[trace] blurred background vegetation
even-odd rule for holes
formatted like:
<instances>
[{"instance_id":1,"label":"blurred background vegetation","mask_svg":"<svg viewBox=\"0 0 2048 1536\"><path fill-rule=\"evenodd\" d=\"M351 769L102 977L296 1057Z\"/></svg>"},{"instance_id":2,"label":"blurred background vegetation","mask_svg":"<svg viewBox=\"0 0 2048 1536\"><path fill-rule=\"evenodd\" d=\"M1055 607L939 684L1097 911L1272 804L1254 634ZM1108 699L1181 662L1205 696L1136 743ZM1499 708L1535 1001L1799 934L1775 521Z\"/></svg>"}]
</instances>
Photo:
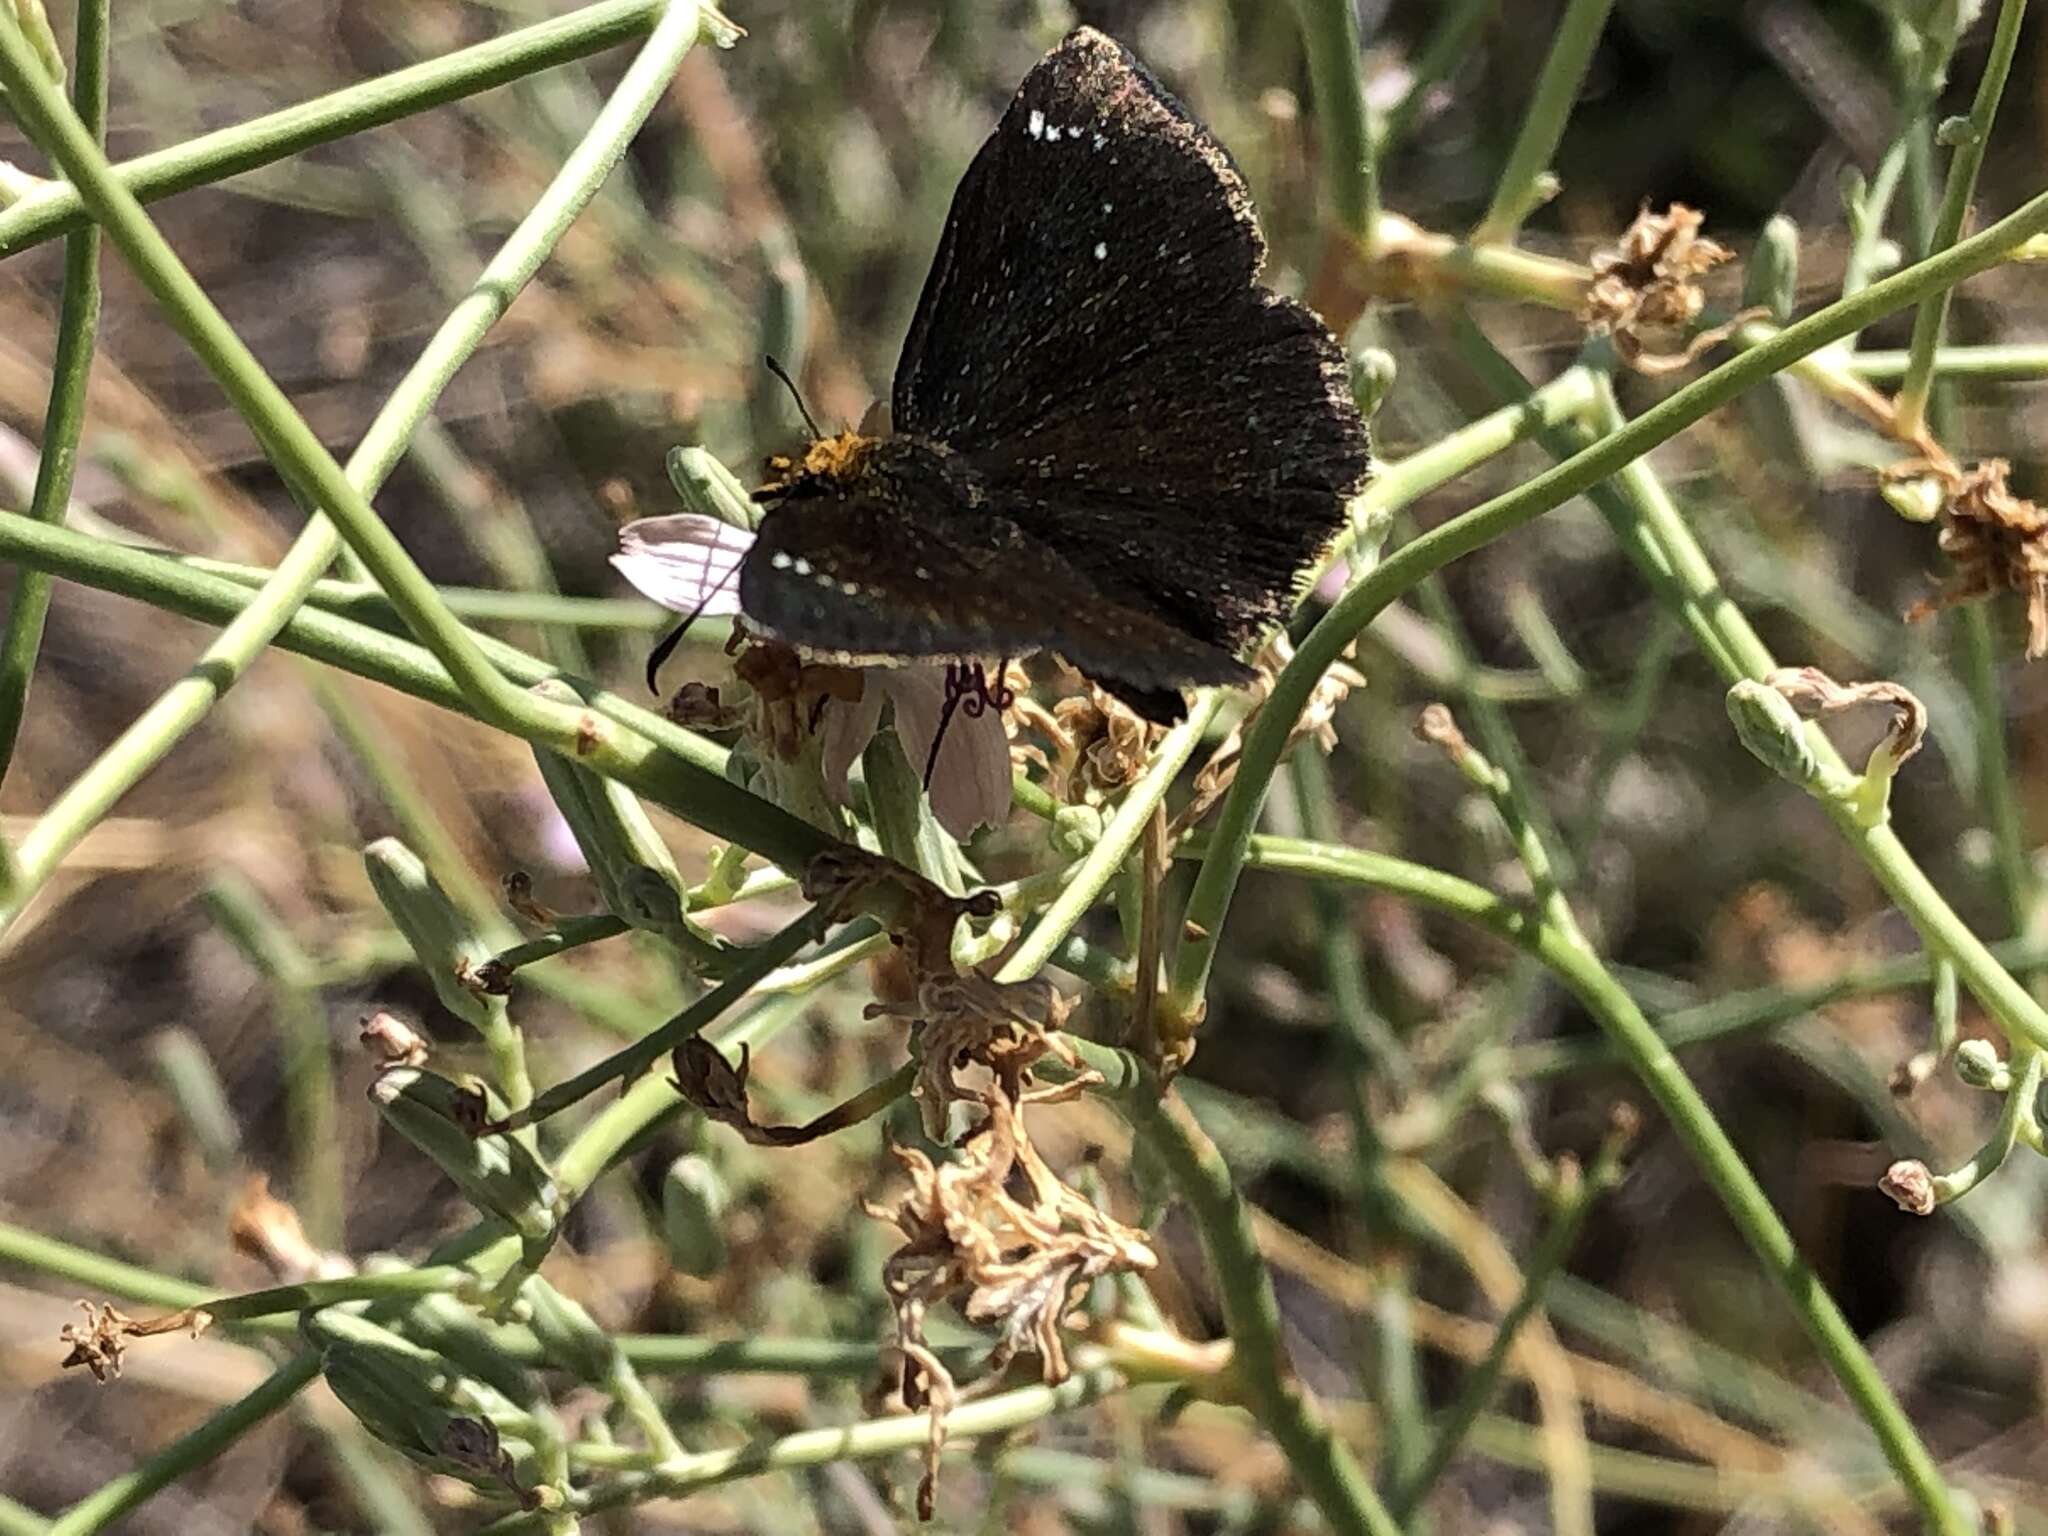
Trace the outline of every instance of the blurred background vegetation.
<instances>
[{"instance_id":1,"label":"blurred background vegetation","mask_svg":"<svg viewBox=\"0 0 2048 1536\"><path fill-rule=\"evenodd\" d=\"M1716 677L1582 503L1474 555L1370 633L1328 764L1345 843L1400 852L1511 891L1523 877L1461 777L1409 727L1425 701L1502 704L1568 854L1571 891L1603 954L1664 1015L1733 995L1759 1018L1682 1056L1938 1455L2032 1530L2048 1530L2042 1164L2030 1157L1930 1221L1905 1216L1875 1186L1894 1157L1953 1164L1983 1138L1989 1105L1939 1072L1902 1098L1887 1084L1932 1033L1926 986L1802 1007L1809 990L1915 948L1912 935L1814 806L1733 748ZM739 48L695 51L623 168L455 386L376 504L438 583L627 598L605 562L621 520L671 509L663 452L700 441L742 474L801 433L761 354L792 362L828 431L883 395L955 182L1026 68L1077 19L1126 40L1232 147L1259 198L1277 287L1304 289L1321 253L1317 128L1295 13L1269 0L746 0ZM283 1041L310 1016L341 1046L370 1008L391 1007L462 1046L368 892L359 851L371 837L434 825L476 889L522 868L549 906L586 911L595 899L522 745L404 698L274 653L86 841L0 950L0 1216L228 1290L265 1282L229 1245L225 1216L251 1170L302 1204L303 1127L283 1096ZM1383 1366L1414 1349L1420 1388L1441 1401L1483 1347L1545 1218L1514 1149L1589 1152L1631 1088L1566 992L1511 951L1396 902L1252 872L1223 944L1189 1094L1261 1210L1300 1369L1333 1402L1388 1405ZM1601 1532L1894 1529L1896 1507L1856 1502L1882 1466L1680 1146L1653 1117L1435 1504L1441 1531L1546 1530L1567 1522L1555 1471L1575 1438ZM176 249L329 445L342 452L591 118L623 49L155 205ZM1842 179L1874 168L1897 130L1891 46L1904 0L1619 0L1523 245L1583 262L1648 204L1691 203L1741 256L1773 213L1799 225L1801 307L1834 296L1849 249ZM1901 779L1895 810L1905 840L1982 935L2011 934L1985 815L1986 772L1954 621L1900 622L1946 576L1930 529L1894 517L1873 482L1897 450L1795 385L1767 385L1658 454L1657 465L1736 596L1783 658L1911 685L1933 712L1930 748ZM874 1339L887 1318L876 1275L890 1238L857 1204L894 1186L880 1123L799 1150L752 1149L677 1119L583 1204L549 1272L613 1329ZM550 0L125 0L115 8L110 153L124 159L566 9ZM272 562L299 517L238 416L112 256L76 517L230 561ZM1168 1424L1115 1402L1046 1425L1025 1448L951 1472L939 1502L945 1528L1146 1532L1308 1528L1273 1452L1239 1419L1194 1411ZM1380 174L1384 205L1427 228L1462 232L1484 211L1551 34L1556 4L1361 0L1368 99L1410 115ZM52 1369L70 1292L18 1271L0 1289L0 1491L36 1510L63 1508L252 1383L248 1360L217 1341L137 1352L118 1392ZM201 627L105 594L60 585L25 735L0 800L12 836L198 651ZM1373 303L1357 334L1397 360L1375 447L1398 458L1500 403L1451 335L1468 318L1534 381L1567 367L1584 335L1571 313L1456 292ZM138 1534L380 1529L320 1438L282 1418L123 1523ZM348 1252L419 1251L459 1210L419 1157L378 1137L364 1060L338 1048L328 1161ZM890 1530L909 1474L886 1465L761 1478L616 1518L619 1531ZM672 1008L679 991L657 955L624 943L588 952L519 1015L548 1081ZM61 250L52 242L0 263L0 504L25 504L46 393ZM799 1119L900 1060L900 1028L862 1020L859 979L818 996L757 1065L756 1093ZM660 1168L689 1149L711 1152L730 1191L724 1267L700 1279L671 1269L651 1225ZM1360 1192L1338 992L1361 981L1409 1076L1364 1086L1402 1196ZM2041 188L2048 29L2026 31L1977 199L1999 212ZM861 1384L768 1377L685 1385L678 1421L793 1426L853 1415ZM2039 824L2048 688L2011 603L1993 609L2012 786L2025 826ZM2039 484L2044 392L2015 380L1959 384L1946 446L2013 459L2020 490ZM630 600L586 628L500 625L509 638L631 690L660 613ZM2022 265L1973 283L1950 317L1961 342L2028 340L2048 317L2040 276ZM1083 1103L1046 1118L1046 1154L1129 1193L1128 1133ZM1191 1232L1176 1215L1160 1229L1162 1303L1196 1337L1216 1318ZM1533 444L1494 460L1411 509L1422 527L1531 476L1550 460ZM305 953L289 986L252 963L232 916L255 907ZM172 1078L191 1051L218 1073L227 1115L209 1125ZM1991 29L1964 36L1942 111L1966 106ZM1409 95L1417 54L1448 25L1465 28L1440 80ZM780 920L744 906L720 915L736 938ZM0 157L41 171L36 152L0 127ZM1370 1413L1338 1407L1355 1443L1375 1444ZM663 819L686 865L709 843ZM710 646L687 652L693 676L721 674ZM1740 262L1709 285L1734 308ZM1903 347L1903 316L1864 340ZM1632 407L1670 385L1628 379ZM1284 792L1268 824L1300 826Z\"/></svg>"}]
</instances>

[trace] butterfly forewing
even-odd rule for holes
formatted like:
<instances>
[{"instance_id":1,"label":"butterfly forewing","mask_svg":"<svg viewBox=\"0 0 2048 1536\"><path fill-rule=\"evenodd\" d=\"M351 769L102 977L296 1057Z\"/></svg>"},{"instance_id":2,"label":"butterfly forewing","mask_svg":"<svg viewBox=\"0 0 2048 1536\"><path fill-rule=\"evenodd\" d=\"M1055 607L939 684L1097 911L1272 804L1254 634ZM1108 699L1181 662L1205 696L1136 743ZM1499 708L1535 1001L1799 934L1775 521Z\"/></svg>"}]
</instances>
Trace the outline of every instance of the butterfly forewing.
<instances>
[{"instance_id":1,"label":"butterfly forewing","mask_svg":"<svg viewBox=\"0 0 2048 1536\"><path fill-rule=\"evenodd\" d=\"M1264 249L1245 185L1219 144L1185 113L1120 45L1098 32L1081 28L1033 68L960 184L899 362L892 405L895 429L935 437L967 453L1015 437L1056 412L1087 400L1098 384L1155 356L1183 320L1249 300Z\"/></svg>"},{"instance_id":2,"label":"butterfly forewing","mask_svg":"<svg viewBox=\"0 0 2048 1536\"><path fill-rule=\"evenodd\" d=\"M1369 451L1341 350L1313 313L1256 285L1264 249L1243 181L1223 150L1118 43L1084 28L1034 68L963 180L899 365L892 411L898 428L948 442L988 481L988 504L1089 573L1104 592L1213 645L1235 650L1280 612L1299 575L1341 527L1345 503L1367 480Z\"/></svg>"},{"instance_id":3,"label":"butterfly forewing","mask_svg":"<svg viewBox=\"0 0 2048 1536\"><path fill-rule=\"evenodd\" d=\"M740 601L750 623L813 653L848 661L898 660L908 657L992 657L1055 649L1083 670L1155 690L1185 683L1240 684L1251 674L1227 652L1184 635L1151 614L1114 601L1057 552L995 513L933 514L889 497L816 496L782 507L765 521L739 572Z\"/></svg>"}]
</instances>

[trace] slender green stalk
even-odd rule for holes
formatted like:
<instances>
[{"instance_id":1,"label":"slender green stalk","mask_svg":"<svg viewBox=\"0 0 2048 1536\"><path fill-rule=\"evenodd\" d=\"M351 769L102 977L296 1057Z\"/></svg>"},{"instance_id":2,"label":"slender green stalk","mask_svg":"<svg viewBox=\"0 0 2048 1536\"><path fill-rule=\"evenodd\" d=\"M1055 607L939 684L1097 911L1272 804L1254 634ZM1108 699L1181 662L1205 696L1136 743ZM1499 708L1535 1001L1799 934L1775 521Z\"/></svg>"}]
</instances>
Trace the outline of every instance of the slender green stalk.
<instances>
[{"instance_id":1,"label":"slender green stalk","mask_svg":"<svg viewBox=\"0 0 2048 1536\"><path fill-rule=\"evenodd\" d=\"M1075 865L1064 888L1003 966L998 979L1011 982L1032 977L1047 963L1117 875L1142 836L1147 822L1193 751L1221 703L1217 690L1204 691L1185 718L1163 738L1143 776L1129 789L1094 847Z\"/></svg>"},{"instance_id":2,"label":"slender green stalk","mask_svg":"<svg viewBox=\"0 0 2048 1536\"><path fill-rule=\"evenodd\" d=\"M1976 95L1952 155L1940 207L1928 246L1931 254L1951 247L1961 235L2000 99L2016 51L2026 0L2002 0L1990 49ZM1908 363L1895 403L1901 432L1909 436L1918 431L1924 422L1933 375L1933 363L1946 322L1951 293L1945 288L1923 300L1918 309L1908 351Z\"/></svg>"},{"instance_id":3,"label":"slender green stalk","mask_svg":"<svg viewBox=\"0 0 2048 1536\"><path fill-rule=\"evenodd\" d=\"M1186 912L1201 936L1184 939L1176 958L1171 1004L1178 1014L1192 1016L1199 1003L1248 840L1293 722L1308 702L1316 681L1384 607L1429 574L1586 491L1762 379L1881 317L2000 262L2018 244L2048 224L2048 192L1985 231L1800 320L1676 391L1633 421L1525 484L1439 526L1388 556L1317 623L1281 675L1246 740L1238 776L1216 822L1219 856L1206 861ZM2018 990L1986 955L1983 965L1965 966L1958 966L2000 994L1992 972ZM1960 925L1944 942L1977 944ZM1872 838L1891 837L1881 828Z\"/></svg>"},{"instance_id":4,"label":"slender green stalk","mask_svg":"<svg viewBox=\"0 0 2048 1536\"><path fill-rule=\"evenodd\" d=\"M930 1415L922 1414L870 1420L841 1427L806 1430L733 1449L694 1453L646 1467L644 1455L614 1447L579 1446L579 1459L589 1467L614 1466L631 1469L574 1497L574 1511L580 1515L654 1498L671 1497L742 1477L839 1461L873 1459L923 1447L931 1437ZM1121 1390L1126 1383L1120 1371L1104 1366L1079 1372L1057 1386L1034 1385L1000 1393L954 1409L943 1417L948 1440L965 1440L1023 1427ZM537 1529L537 1517L518 1514L485 1527L481 1536L508 1536Z\"/></svg>"},{"instance_id":5,"label":"slender green stalk","mask_svg":"<svg viewBox=\"0 0 2048 1536\"><path fill-rule=\"evenodd\" d=\"M2012 1080L2003 1100L1998 1120L1990 1138L1966 1163L1948 1173L1933 1177L1932 1185L1936 1202L1943 1203L1962 1198L2002 1166L2029 1126L2038 1127L2035 1117L2047 1054L2029 1047L2016 1047Z\"/></svg>"},{"instance_id":6,"label":"slender green stalk","mask_svg":"<svg viewBox=\"0 0 2048 1536\"><path fill-rule=\"evenodd\" d=\"M603 50L647 32L663 10L667 0L600 0L573 12L446 55L122 163L113 169L124 187L142 202L221 180L331 142ZM66 181L42 181L0 212L0 259L58 235L89 228L91 220L76 188Z\"/></svg>"},{"instance_id":7,"label":"slender green stalk","mask_svg":"<svg viewBox=\"0 0 2048 1536\"><path fill-rule=\"evenodd\" d=\"M1296 0L1320 132L1320 150L1335 224L1369 247L1380 216L1374 140L1365 99L1357 13L1353 0Z\"/></svg>"},{"instance_id":8,"label":"slender green stalk","mask_svg":"<svg viewBox=\"0 0 2048 1536\"><path fill-rule=\"evenodd\" d=\"M643 796L676 811L707 831L760 852L787 869L798 869L833 842L817 829L724 778L725 751L636 704L577 679L565 678L587 704L580 760L584 766L617 780ZM143 551L111 544L0 512L0 556L195 618L226 623L253 601L248 587ZM276 641L280 647L350 671L457 713L471 712L448 675L423 647L372 627L303 608L288 620ZM485 653L514 680L529 685L563 674L514 647L478 636ZM532 725L514 725L514 734L544 744ZM616 722L627 731L607 731L605 722Z\"/></svg>"},{"instance_id":9,"label":"slender green stalk","mask_svg":"<svg viewBox=\"0 0 2048 1536\"><path fill-rule=\"evenodd\" d=\"M1738 1152L1655 1028L1578 933L1449 874L1366 852L1303 847L1287 858L1269 857L1266 864L1330 878L1352 878L1399 891L1481 924L1540 958L1576 996L1600 1025L1658 1103L1744 1237L1775 1278L1931 1528L1945 1536L1967 1536L1967 1530L1943 1483L1938 1468L1853 1331L1809 1267Z\"/></svg>"},{"instance_id":10,"label":"slender green stalk","mask_svg":"<svg viewBox=\"0 0 2048 1536\"><path fill-rule=\"evenodd\" d=\"M1298 1380L1285 1349L1278 1302L1242 1193L1228 1164L1186 1110L1156 1081L1141 1080L1133 1090L1116 1095L1117 1106L1168 1172L1199 1227L1233 1347L1231 1369L1244 1402L1285 1455L1290 1469L1333 1530L1348 1536L1391 1536L1399 1530L1350 1451L1338 1438Z\"/></svg>"},{"instance_id":11,"label":"slender green stalk","mask_svg":"<svg viewBox=\"0 0 2048 1536\"><path fill-rule=\"evenodd\" d=\"M46 1536L49 1524L42 1516L0 1493L0 1536Z\"/></svg>"},{"instance_id":12,"label":"slender green stalk","mask_svg":"<svg viewBox=\"0 0 2048 1536\"><path fill-rule=\"evenodd\" d=\"M344 473L155 230L135 199L116 182L91 136L38 76L11 14L0 13L0 73L25 120L40 130L132 267L218 379L313 516L268 583L205 652L192 671L145 712L44 815L16 851L16 888L0 921L14 914L90 827L196 723L287 622L346 537L392 602L483 718L497 724L524 723L557 748L579 748L579 711L527 696L495 669L366 500L394 466L419 420L559 240L665 91L679 60L697 40L700 14L693 0L675 0L576 152L434 337L373 422Z\"/></svg>"},{"instance_id":13,"label":"slender green stalk","mask_svg":"<svg viewBox=\"0 0 2048 1536\"><path fill-rule=\"evenodd\" d=\"M1544 182L1610 10L1613 0L1567 0L1536 84L1535 90L1487 211L1470 236L1474 246L1511 242L1527 216L1547 198Z\"/></svg>"},{"instance_id":14,"label":"slender green stalk","mask_svg":"<svg viewBox=\"0 0 2048 1536\"><path fill-rule=\"evenodd\" d=\"M584 1071L549 1088L511 1118L504 1130L538 1123L614 1081L631 1081L646 1072L671 1050L695 1036L752 991L767 976L821 934L830 918L823 907L813 907L770 939L752 947L717 987L705 994L667 1022Z\"/></svg>"},{"instance_id":15,"label":"slender green stalk","mask_svg":"<svg viewBox=\"0 0 2048 1536\"><path fill-rule=\"evenodd\" d=\"M101 303L99 231L88 227L68 237L65 245L63 280L48 400L28 516L49 523L62 522L70 499L87 407L89 379L99 324ZM0 641L0 782L4 782L18 740L48 612L53 581L46 573L20 571ZM108 95L108 0L80 0L77 11L73 102L80 124L96 143L104 143Z\"/></svg>"},{"instance_id":16,"label":"slender green stalk","mask_svg":"<svg viewBox=\"0 0 2048 1536\"><path fill-rule=\"evenodd\" d=\"M1966 379L1987 382L2035 382L2048 377L2048 345L2016 343L2012 344L1940 347L1933 355L1930 367L1936 376L1947 379ZM1845 369L1870 383L1881 384L1904 378L1911 356L1904 350L1872 350L1843 361Z\"/></svg>"},{"instance_id":17,"label":"slender green stalk","mask_svg":"<svg viewBox=\"0 0 2048 1536\"><path fill-rule=\"evenodd\" d=\"M111 1528L162 1489L214 1460L236 1441L285 1408L319 1375L319 1356L309 1350L282 1365L265 1382L129 1472L109 1480L49 1524L47 1536L87 1536Z\"/></svg>"},{"instance_id":18,"label":"slender green stalk","mask_svg":"<svg viewBox=\"0 0 2048 1536\"><path fill-rule=\"evenodd\" d=\"M1970 605L1957 616L1963 651L1963 676L1971 702L1976 749L1976 789L1991 831L1997 880L2011 934L2023 936L2030 933L2038 886L2026 845L2023 816L2011 767L1994 637L1990 621L1982 605Z\"/></svg>"}]
</instances>

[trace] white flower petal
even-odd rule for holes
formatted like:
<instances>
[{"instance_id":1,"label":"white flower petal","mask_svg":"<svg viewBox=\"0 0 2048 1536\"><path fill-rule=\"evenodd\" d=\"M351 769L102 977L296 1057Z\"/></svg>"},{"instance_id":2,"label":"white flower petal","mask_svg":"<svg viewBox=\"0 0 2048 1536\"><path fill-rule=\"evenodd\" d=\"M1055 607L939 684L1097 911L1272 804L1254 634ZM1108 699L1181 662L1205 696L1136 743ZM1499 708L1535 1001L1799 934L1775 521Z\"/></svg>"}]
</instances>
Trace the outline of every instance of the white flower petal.
<instances>
[{"instance_id":1,"label":"white flower petal","mask_svg":"<svg viewBox=\"0 0 2048 1536\"><path fill-rule=\"evenodd\" d=\"M739 612L737 571L754 535L713 517L684 513L635 520L620 528L620 549L610 557L612 565L641 593L664 608L687 614L700 611L706 616L728 616Z\"/></svg>"},{"instance_id":2,"label":"white flower petal","mask_svg":"<svg viewBox=\"0 0 2048 1536\"><path fill-rule=\"evenodd\" d=\"M976 717L963 706L955 710L932 767L928 791L934 815L947 831L964 840L979 825L1000 825L1006 818L1013 792L1008 739L999 709L989 707ZM895 708L896 728L913 771L923 775L944 708L946 671L943 665L927 665L867 669L865 677L880 680Z\"/></svg>"},{"instance_id":3,"label":"white flower petal","mask_svg":"<svg viewBox=\"0 0 2048 1536\"><path fill-rule=\"evenodd\" d=\"M861 699L851 703L835 698L827 702L821 727L820 766L826 789L836 804L844 805L850 802L848 775L851 765L862 753L877 728L885 696L883 690L868 683L873 673L864 673Z\"/></svg>"}]
</instances>

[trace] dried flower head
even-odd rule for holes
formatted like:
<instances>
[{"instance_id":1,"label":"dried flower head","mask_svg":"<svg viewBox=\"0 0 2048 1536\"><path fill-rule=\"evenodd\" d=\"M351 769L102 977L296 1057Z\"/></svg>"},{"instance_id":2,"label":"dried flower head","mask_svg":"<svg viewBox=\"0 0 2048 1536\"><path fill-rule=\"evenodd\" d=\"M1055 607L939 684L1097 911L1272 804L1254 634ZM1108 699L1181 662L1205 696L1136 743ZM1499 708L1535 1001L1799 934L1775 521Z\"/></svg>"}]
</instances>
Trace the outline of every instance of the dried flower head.
<instances>
[{"instance_id":1,"label":"dried flower head","mask_svg":"<svg viewBox=\"0 0 2048 1536\"><path fill-rule=\"evenodd\" d=\"M1932 1214L1938 1204L1932 1174L1925 1164L1917 1160L1908 1159L1894 1162L1879 1181L1880 1190L1890 1197L1905 1213L1923 1216Z\"/></svg>"},{"instance_id":2,"label":"dried flower head","mask_svg":"<svg viewBox=\"0 0 2048 1536\"><path fill-rule=\"evenodd\" d=\"M379 1011L361 1018L359 1025L359 1041L377 1060L380 1067L402 1066L421 1067L426 1065L430 1053L426 1040L411 1026L387 1011Z\"/></svg>"},{"instance_id":3,"label":"dried flower head","mask_svg":"<svg viewBox=\"0 0 2048 1536\"><path fill-rule=\"evenodd\" d=\"M2048 654L2048 514L2034 502L2016 496L2008 487L2009 462L1993 457L1965 470L1939 460L1913 459L1888 467L1886 481L1925 477L1940 485L1946 496L1938 545L1954 564L1954 577L1937 597L1917 604L1906 614L1910 623L1947 607L2007 590L2025 595L2029 628L2027 655L2032 660Z\"/></svg>"},{"instance_id":4,"label":"dried flower head","mask_svg":"<svg viewBox=\"0 0 2048 1536\"><path fill-rule=\"evenodd\" d=\"M66 1324L60 1331L60 1341L71 1347L59 1366L66 1369L84 1365L101 1384L120 1375L127 1340L186 1330L196 1339L212 1322L211 1314L195 1307L153 1319L133 1320L109 1304L96 1305L82 1298L77 1304L87 1316L87 1325Z\"/></svg>"},{"instance_id":5,"label":"dried flower head","mask_svg":"<svg viewBox=\"0 0 2048 1536\"><path fill-rule=\"evenodd\" d=\"M1061 1033L1071 1003L1040 977L1017 983L999 983L973 972L931 974L922 980L910 1004L875 1003L866 1010L869 1017L892 1016L916 1021L919 1073L914 1093L920 1102L927 1134L940 1141L945 1135L952 1103L986 1101L982 1091L963 1088L957 1074L977 1065L988 1070L1011 1099L1040 1101L1077 1091L1082 1082L1080 1063ZM1050 1054L1077 1074L1065 1085L1051 1091L1028 1087L1029 1069Z\"/></svg>"},{"instance_id":6,"label":"dried flower head","mask_svg":"<svg viewBox=\"0 0 2048 1536\"><path fill-rule=\"evenodd\" d=\"M898 1345L906 1360L903 1392L907 1405L931 1409L932 1429L918 1501L921 1518L929 1518L944 1435L944 1414L960 1395L949 1371L924 1341L924 1321L931 1306L951 1302L971 1323L996 1329L998 1339L989 1358L989 1381L1020 1354L1037 1353L1043 1380L1055 1384L1070 1374L1061 1325L1098 1275L1149 1270L1158 1262L1144 1235L1111 1219L1055 1176L1026 1135L1020 1115L1025 1100L996 1085L983 1097L988 1114L961 1142L957 1160L940 1165L913 1147L892 1149L912 1182L909 1191L892 1206L869 1204L869 1213L896 1226L906 1240L884 1265L883 1281L895 1309Z\"/></svg>"},{"instance_id":7,"label":"dried flower head","mask_svg":"<svg viewBox=\"0 0 2048 1536\"><path fill-rule=\"evenodd\" d=\"M1677 352L1653 350L1645 338L1646 331L1668 337L1696 322L1706 303L1697 278L1733 258L1728 249L1699 235L1704 216L1685 204L1673 203L1662 214L1653 214L1646 203L1615 246L1592 255L1593 278L1580 313L1590 333L1611 335L1621 359L1642 372L1665 372L1684 367L1763 310L1746 311L1723 325L1701 333Z\"/></svg>"}]
</instances>

